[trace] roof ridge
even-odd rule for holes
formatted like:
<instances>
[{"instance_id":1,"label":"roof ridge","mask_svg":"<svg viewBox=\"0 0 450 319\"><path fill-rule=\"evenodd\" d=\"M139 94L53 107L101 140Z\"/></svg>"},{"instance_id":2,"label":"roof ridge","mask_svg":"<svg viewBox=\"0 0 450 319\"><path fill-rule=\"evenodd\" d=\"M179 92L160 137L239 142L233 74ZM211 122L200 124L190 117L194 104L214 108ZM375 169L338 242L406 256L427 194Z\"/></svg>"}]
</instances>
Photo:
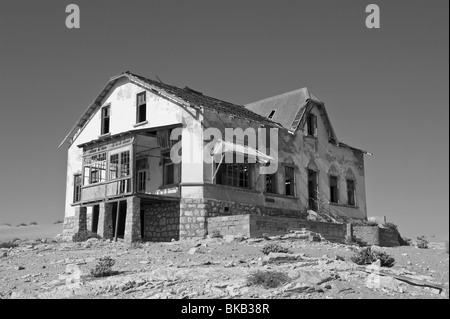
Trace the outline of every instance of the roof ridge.
<instances>
[{"instance_id":1,"label":"roof ridge","mask_svg":"<svg viewBox=\"0 0 450 319\"><path fill-rule=\"evenodd\" d=\"M306 87L302 87L304 88L301 88L287 92L277 95L273 96L263 99L255 101L245 104L245 106L260 103L277 99L293 94L298 93L302 91L304 92L306 91L309 98L311 96L310 93L309 89Z\"/></svg>"}]
</instances>

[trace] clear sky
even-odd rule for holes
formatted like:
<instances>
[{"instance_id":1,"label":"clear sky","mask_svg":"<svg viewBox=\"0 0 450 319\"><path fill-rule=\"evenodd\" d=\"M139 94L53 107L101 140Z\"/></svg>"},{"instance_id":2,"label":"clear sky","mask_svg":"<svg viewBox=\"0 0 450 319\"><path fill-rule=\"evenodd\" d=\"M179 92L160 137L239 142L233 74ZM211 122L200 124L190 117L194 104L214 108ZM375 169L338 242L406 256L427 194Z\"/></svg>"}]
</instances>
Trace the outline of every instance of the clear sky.
<instances>
[{"instance_id":1,"label":"clear sky","mask_svg":"<svg viewBox=\"0 0 450 319\"><path fill-rule=\"evenodd\" d=\"M385 0L293 1L239 0L140 1L96 0L49 1L0 0L0 223L38 222L47 224L64 217L67 148L57 148L62 139L100 91L110 77L127 70L153 78L156 74L165 82L183 87L187 85L208 95L240 104L244 104L306 86L325 103L338 137L341 141L374 153L374 157L366 157L366 186L369 216L386 215L408 236L431 234L449 236L449 0ZM365 7L371 3L379 4L381 11L381 29L370 30L365 27ZM81 28L68 30L65 25L65 7L71 3L79 4L81 11Z\"/></svg>"}]
</instances>

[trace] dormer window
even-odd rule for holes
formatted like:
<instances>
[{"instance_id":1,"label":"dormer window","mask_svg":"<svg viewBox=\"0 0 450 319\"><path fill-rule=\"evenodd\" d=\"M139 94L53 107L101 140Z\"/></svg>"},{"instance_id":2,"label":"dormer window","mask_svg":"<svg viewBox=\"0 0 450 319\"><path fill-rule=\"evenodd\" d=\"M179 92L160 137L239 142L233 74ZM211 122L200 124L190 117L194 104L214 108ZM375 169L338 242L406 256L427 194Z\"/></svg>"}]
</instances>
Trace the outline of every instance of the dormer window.
<instances>
[{"instance_id":1,"label":"dormer window","mask_svg":"<svg viewBox=\"0 0 450 319\"><path fill-rule=\"evenodd\" d=\"M313 114L309 114L307 118L307 132L306 132L308 136L316 136L317 134L317 117Z\"/></svg>"},{"instance_id":2,"label":"dormer window","mask_svg":"<svg viewBox=\"0 0 450 319\"><path fill-rule=\"evenodd\" d=\"M142 92L137 95L137 100L136 123L141 123L146 121L146 92Z\"/></svg>"},{"instance_id":3,"label":"dormer window","mask_svg":"<svg viewBox=\"0 0 450 319\"><path fill-rule=\"evenodd\" d=\"M101 109L101 135L104 135L110 133L110 106L106 106Z\"/></svg>"},{"instance_id":4,"label":"dormer window","mask_svg":"<svg viewBox=\"0 0 450 319\"><path fill-rule=\"evenodd\" d=\"M275 114L276 110L272 110L268 117L269 120L272 120Z\"/></svg>"}]
</instances>

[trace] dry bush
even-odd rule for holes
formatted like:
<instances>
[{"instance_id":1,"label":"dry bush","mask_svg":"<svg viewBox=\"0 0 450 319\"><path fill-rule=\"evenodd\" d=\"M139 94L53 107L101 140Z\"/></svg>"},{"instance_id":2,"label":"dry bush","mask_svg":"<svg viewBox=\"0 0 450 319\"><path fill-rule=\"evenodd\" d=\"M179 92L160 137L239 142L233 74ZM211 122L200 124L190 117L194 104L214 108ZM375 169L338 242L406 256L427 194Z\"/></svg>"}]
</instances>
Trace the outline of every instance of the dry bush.
<instances>
[{"instance_id":1,"label":"dry bush","mask_svg":"<svg viewBox=\"0 0 450 319\"><path fill-rule=\"evenodd\" d=\"M91 270L91 275L95 277L105 277L112 276L118 273L117 271L111 270L115 263L115 260L107 256L100 259L98 263L95 268Z\"/></svg>"},{"instance_id":2,"label":"dry bush","mask_svg":"<svg viewBox=\"0 0 450 319\"><path fill-rule=\"evenodd\" d=\"M90 231L82 231L77 233L72 237L72 241L75 242L84 242L92 238L101 239L102 237L95 233Z\"/></svg>"},{"instance_id":3,"label":"dry bush","mask_svg":"<svg viewBox=\"0 0 450 319\"><path fill-rule=\"evenodd\" d=\"M383 224L383 227L394 230L398 231L398 226L395 224L391 222L386 222L388 223Z\"/></svg>"},{"instance_id":4,"label":"dry bush","mask_svg":"<svg viewBox=\"0 0 450 319\"><path fill-rule=\"evenodd\" d=\"M17 247L19 245L14 241L16 240L14 240L10 241L0 242L0 248L4 248L8 249Z\"/></svg>"},{"instance_id":5,"label":"dry bush","mask_svg":"<svg viewBox=\"0 0 450 319\"><path fill-rule=\"evenodd\" d=\"M351 261L359 265L369 265L379 260L381 261L381 266L384 267L393 267L395 263L395 259L384 252L375 251L370 248L372 247L367 247L363 249L362 249L355 253L355 254L352 258L351 256Z\"/></svg>"},{"instance_id":6,"label":"dry bush","mask_svg":"<svg viewBox=\"0 0 450 319\"><path fill-rule=\"evenodd\" d=\"M265 255L267 255L272 252L275 253L286 253L291 254L292 252L291 250L280 245L275 243L268 243L270 244L266 244L261 250Z\"/></svg>"},{"instance_id":7,"label":"dry bush","mask_svg":"<svg viewBox=\"0 0 450 319\"><path fill-rule=\"evenodd\" d=\"M263 287L267 289L279 287L279 286L288 282L291 280L289 276L283 272L273 271L265 271L259 270L254 273L250 274L247 278L247 285L250 286L258 285Z\"/></svg>"},{"instance_id":8,"label":"dry bush","mask_svg":"<svg viewBox=\"0 0 450 319\"><path fill-rule=\"evenodd\" d=\"M423 249L427 249L428 248L428 244L429 244L428 240L426 240L425 236L420 236L418 237L417 238L417 242L416 244L417 248Z\"/></svg>"}]
</instances>

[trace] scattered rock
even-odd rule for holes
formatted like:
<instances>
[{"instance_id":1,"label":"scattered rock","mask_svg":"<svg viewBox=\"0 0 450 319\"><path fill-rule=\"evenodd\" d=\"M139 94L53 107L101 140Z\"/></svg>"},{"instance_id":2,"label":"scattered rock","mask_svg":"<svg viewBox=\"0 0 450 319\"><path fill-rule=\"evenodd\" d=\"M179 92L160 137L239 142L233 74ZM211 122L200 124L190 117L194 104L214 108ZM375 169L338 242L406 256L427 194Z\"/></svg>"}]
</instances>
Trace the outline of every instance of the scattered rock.
<instances>
[{"instance_id":1,"label":"scattered rock","mask_svg":"<svg viewBox=\"0 0 450 319\"><path fill-rule=\"evenodd\" d=\"M278 253L272 253L272 252L268 254L270 255L265 256L262 260L262 265L273 264L291 263L304 260L303 259L303 257L299 254Z\"/></svg>"},{"instance_id":2,"label":"scattered rock","mask_svg":"<svg viewBox=\"0 0 450 319\"><path fill-rule=\"evenodd\" d=\"M25 267L21 266L17 266L19 267L14 268L19 271L24 270L25 270Z\"/></svg>"},{"instance_id":3,"label":"scattered rock","mask_svg":"<svg viewBox=\"0 0 450 319\"><path fill-rule=\"evenodd\" d=\"M406 285L402 282L394 278L390 277L381 276L374 273L368 276L365 282L366 287L372 289L386 289L390 291L402 293L406 292Z\"/></svg>"},{"instance_id":4,"label":"scattered rock","mask_svg":"<svg viewBox=\"0 0 450 319\"><path fill-rule=\"evenodd\" d=\"M196 247L192 248L188 251L188 254L192 255L196 254L196 253L198 250L198 248L194 248Z\"/></svg>"}]
</instances>

